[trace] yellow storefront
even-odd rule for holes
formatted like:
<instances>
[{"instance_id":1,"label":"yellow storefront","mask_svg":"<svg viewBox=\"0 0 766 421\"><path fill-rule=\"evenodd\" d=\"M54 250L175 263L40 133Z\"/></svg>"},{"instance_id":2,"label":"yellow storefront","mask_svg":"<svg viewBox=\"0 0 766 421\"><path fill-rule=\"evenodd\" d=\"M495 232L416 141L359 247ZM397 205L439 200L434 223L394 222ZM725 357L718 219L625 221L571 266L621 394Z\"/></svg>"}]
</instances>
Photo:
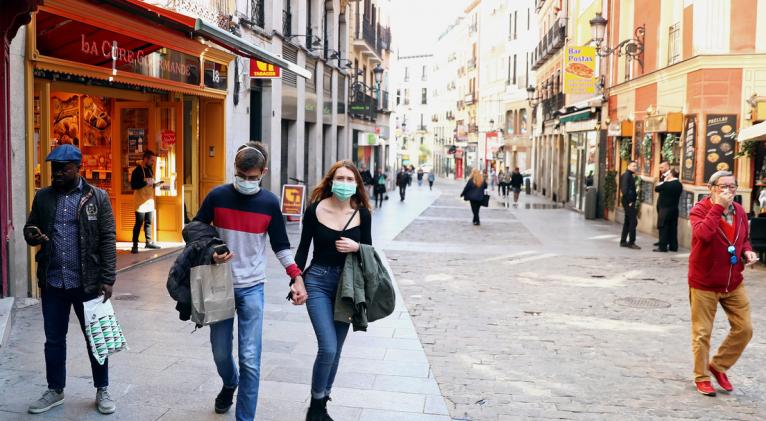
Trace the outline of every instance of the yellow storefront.
<instances>
[{"instance_id":1,"label":"yellow storefront","mask_svg":"<svg viewBox=\"0 0 766 421\"><path fill-rule=\"evenodd\" d=\"M200 201L208 191L225 180L225 106L228 66L234 56L153 22L137 18L116 8L73 0L48 0L34 16L28 30L27 62L28 128L27 152L30 202L35 189L50 185L50 170L44 160L48 152L59 144L70 143L77 145L83 152L82 176L90 183L106 190L110 196L115 214L118 241L130 241L135 217L130 175L148 148L158 154L154 177L165 182L156 189L156 240L163 242L180 242L185 216L194 217Z\"/></svg>"}]
</instances>

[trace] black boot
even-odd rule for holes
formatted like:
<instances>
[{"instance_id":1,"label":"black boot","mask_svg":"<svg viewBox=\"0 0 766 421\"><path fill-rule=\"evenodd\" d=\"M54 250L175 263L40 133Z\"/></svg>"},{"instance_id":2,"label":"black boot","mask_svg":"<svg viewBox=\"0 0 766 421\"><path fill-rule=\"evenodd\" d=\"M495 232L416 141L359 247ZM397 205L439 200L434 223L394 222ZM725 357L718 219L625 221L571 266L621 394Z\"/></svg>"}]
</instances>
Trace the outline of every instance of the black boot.
<instances>
[{"instance_id":1,"label":"black boot","mask_svg":"<svg viewBox=\"0 0 766 421\"><path fill-rule=\"evenodd\" d=\"M131 252L133 254L139 254L138 247L137 243L134 243L132 247Z\"/></svg>"},{"instance_id":2,"label":"black boot","mask_svg":"<svg viewBox=\"0 0 766 421\"><path fill-rule=\"evenodd\" d=\"M312 398L311 403L306 416L306 421L334 421L329 415L326 408L327 402L331 398L325 397L321 399L316 399Z\"/></svg>"},{"instance_id":3,"label":"black boot","mask_svg":"<svg viewBox=\"0 0 766 421\"><path fill-rule=\"evenodd\" d=\"M224 385L216 398L214 407L215 413L219 414L223 414L227 412L233 404L233 397L237 387L229 388Z\"/></svg>"}]
</instances>

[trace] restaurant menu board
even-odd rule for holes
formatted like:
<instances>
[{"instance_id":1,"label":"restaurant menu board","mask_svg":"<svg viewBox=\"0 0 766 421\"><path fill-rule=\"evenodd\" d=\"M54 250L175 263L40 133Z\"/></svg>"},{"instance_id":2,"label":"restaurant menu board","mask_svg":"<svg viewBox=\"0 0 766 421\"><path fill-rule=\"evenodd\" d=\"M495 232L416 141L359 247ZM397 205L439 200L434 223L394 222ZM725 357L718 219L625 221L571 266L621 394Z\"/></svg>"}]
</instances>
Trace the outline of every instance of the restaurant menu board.
<instances>
[{"instance_id":1,"label":"restaurant menu board","mask_svg":"<svg viewBox=\"0 0 766 421\"><path fill-rule=\"evenodd\" d=\"M704 179L708 180L711 175L718 171L733 171L735 150L737 115L715 115L711 114L706 116L706 137Z\"/></svg>"},{"instance_id":2,"label":"restaurant menu board","mask_svg":"<svg viewBox=\"0 0 766 421\"><path fill-rule=\"evenodd\" d=\"M689 191L683 191L680 197L679 204L679 216L682 218L689 219L691 209L692 209L695 203L694 198L694 193Z\"/></svg>"},{"instance_id":3,"label":"restaurant menu board","mask_svg":"<svg viewBox=\"0 0 766 421\"><path fill-rule=\"evenodd\" d=\"M640 191L641 197L639 198L641 202L650 205L654 203L654 185L651 181L641 180L641 186Z\"/></svg>"},{"instance_id":4,"label":"restaurant menu board","mask_svg":"<svg viewBox=\"0 0 766 421\"><path fill-rule=\"evenodd\" d=\"M696 181L695 178L696 156L695 152L696 150L697 126L696 115L686 115L684 118L684 132L682 138L682 147L683 161L681 177L683 181L692 183Z\"/></svg>"}]
</instances>

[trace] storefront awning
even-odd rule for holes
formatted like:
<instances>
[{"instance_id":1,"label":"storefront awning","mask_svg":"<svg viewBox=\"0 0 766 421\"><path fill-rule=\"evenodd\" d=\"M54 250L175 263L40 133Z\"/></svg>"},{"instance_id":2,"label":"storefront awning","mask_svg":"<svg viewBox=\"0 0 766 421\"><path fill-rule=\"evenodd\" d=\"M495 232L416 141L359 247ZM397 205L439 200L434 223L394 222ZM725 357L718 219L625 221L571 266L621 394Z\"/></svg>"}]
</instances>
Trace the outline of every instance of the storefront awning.
<instances>
[{"instance_id":1,"label":"storefront awning","mask_svg":"<svg viewBox=\"0 0 766 421\"><path fill-rule=\"evenodd\" d=\"M741 130L738 136L738 142L751 141L766 141L766 121L765 121L746 128Z\"/></svg>"},{"instance_id":2,"label":"storefront awning","mask_svg":"<svg viewBox=\"0 0 766 421\"><path fill-rule=\"evenodd\" d=\"M304 78L309 79L313 76L309 71L302 67L290 62L263 48L250 43L232 34L221 29L217 26L201 19L195 18L165 9L156 5L147 3L142 0L106 0L111 3L120 6L125 6L149 14L152 18L162 20L170 23L176 27L180 26L189 32L206 38L225 48L238 52L245 56L278 66L284 69L291 71Z\"/></svg>"},{"instance_id":3,"label":"storefront awning","mask_svg":"<svg viewBox=\"0 0 766 421\"><path fill-rule=\"evenodd\" d=\"M306 79L311 79L312 75L309 71L302 67L288 61L264 49L253 44L249 43L234 35L206 22L201 19L197 19L194 28L195 33L202 35L227 48L233 48L246 56L260 60L270 64L276 65L282 68L293 72Z\"/></svg>"},{"instance_id":4,"label":"storefront awning","mask_svg":"<svg viewBox=\"0 0 766 421\"><path fill-rule=\"evenodd\" d=\"M593 115L589 109L588 109L561 116L559 119L559 123L562 124L569 122L573 122L586 120L590 119Z\"/></svg>"}]
</instances>

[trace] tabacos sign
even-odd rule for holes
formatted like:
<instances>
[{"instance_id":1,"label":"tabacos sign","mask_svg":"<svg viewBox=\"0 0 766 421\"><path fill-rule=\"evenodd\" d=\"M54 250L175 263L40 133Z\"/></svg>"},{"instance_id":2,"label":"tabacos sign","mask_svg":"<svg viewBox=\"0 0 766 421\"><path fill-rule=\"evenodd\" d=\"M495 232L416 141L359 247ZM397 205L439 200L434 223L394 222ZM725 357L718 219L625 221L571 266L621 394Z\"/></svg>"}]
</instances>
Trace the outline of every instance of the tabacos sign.
<instances>
[{"instance_id":1,"label":"tabacos sign","mask_svg":"<svg viewBox=\"0 0 766 421\"><path fill-rule=\"evenodd\" d=\"M250 77L259 79L262 78L281 78L281 68L272 64L250 58Z\"/></svg>"}]
</instances>

